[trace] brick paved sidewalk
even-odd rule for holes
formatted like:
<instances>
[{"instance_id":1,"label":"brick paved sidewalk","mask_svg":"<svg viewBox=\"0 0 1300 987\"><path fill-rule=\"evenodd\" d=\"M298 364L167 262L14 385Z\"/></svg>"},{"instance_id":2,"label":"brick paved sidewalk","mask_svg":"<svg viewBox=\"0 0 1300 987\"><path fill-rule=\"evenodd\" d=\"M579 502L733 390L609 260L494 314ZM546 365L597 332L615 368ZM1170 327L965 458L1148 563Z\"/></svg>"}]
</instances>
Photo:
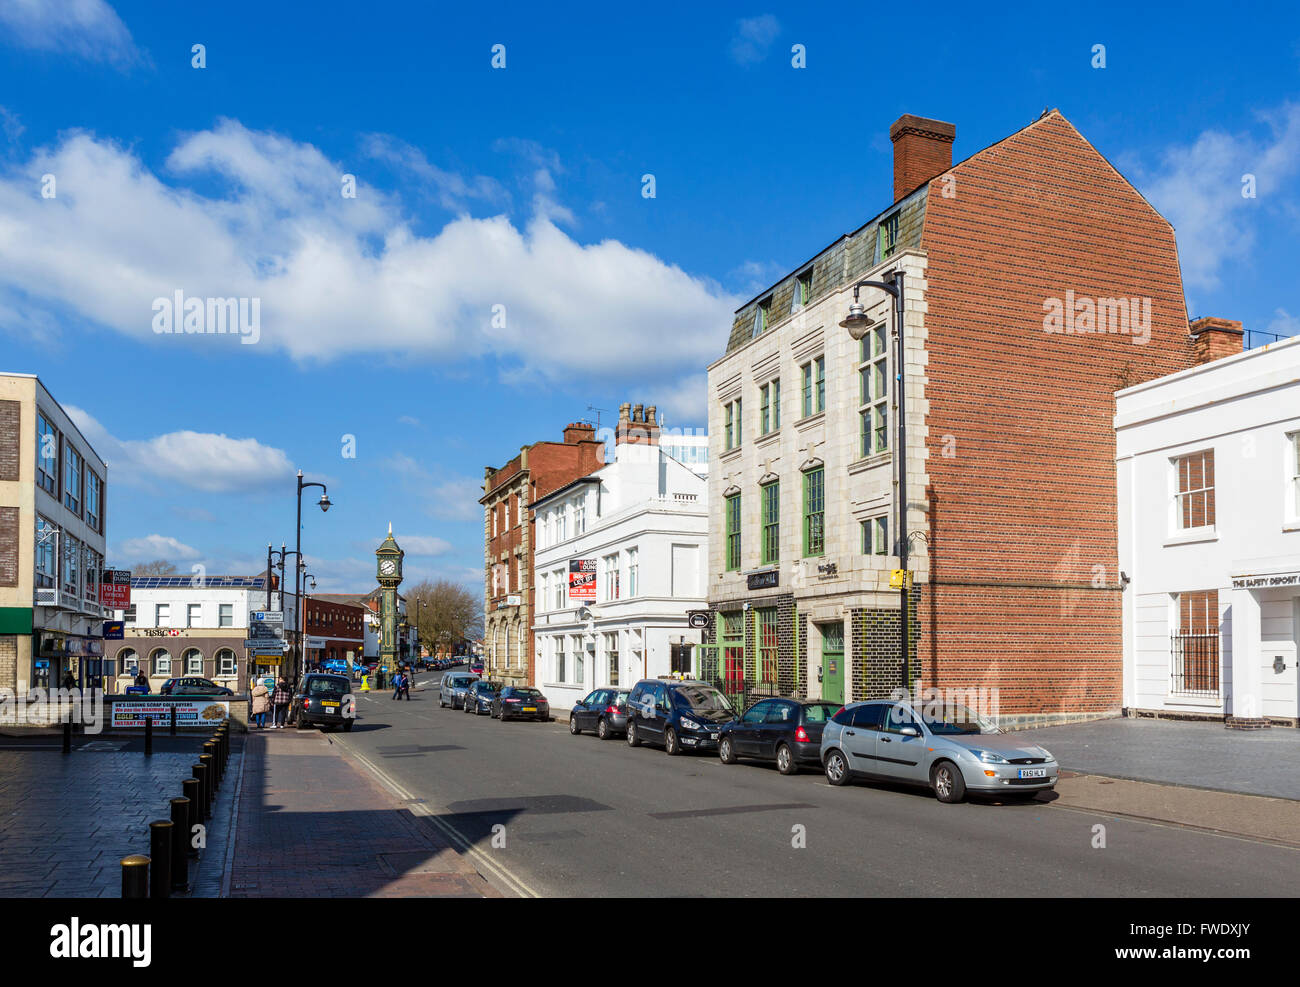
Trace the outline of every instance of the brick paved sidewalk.
<instances>
[{"instance_id":1,"label":"brick paved sidewalk","mask_svg":"<svg viewBox=\"0 0 1300 987\"><path fill-rule=\"evenodd\" d=\"M327 733L286 730L251 733L247 738L229 897L499 897L473 867L333 743Z\"/></svg>"},{"instance_id":2,"label":"brick paved sidewalk","mask_svg":"<svg viewBox=\"0 0 1300 987\"><path fill-rule=\"evenodd\" d=\"M72 754L62 755L57 738L52 744L47 737L0 740L0 897L118 897L121 889L121 857L137 853L149 854L149 821L169 818L169 799L181 796L181 780L189 777L203 738L157 738L154 755L145 758L140 738L76 737Z\"/></svg>"}]
</instances>

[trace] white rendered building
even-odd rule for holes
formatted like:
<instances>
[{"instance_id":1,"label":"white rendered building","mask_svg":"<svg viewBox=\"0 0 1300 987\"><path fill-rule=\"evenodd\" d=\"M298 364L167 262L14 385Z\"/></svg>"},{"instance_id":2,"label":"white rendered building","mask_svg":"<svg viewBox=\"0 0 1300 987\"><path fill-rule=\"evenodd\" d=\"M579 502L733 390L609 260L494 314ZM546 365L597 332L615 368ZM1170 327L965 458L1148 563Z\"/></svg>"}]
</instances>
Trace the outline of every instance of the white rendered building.
<instances>
[{"instance_id":1,"label":"white rendered building","mask_svg":"<svg viewBox=\"0 0 1300 987\"><path fill-rule=\"evenodd\" d=\"M1124 595L1124 706L1133 712L1224 718L1229 725L1249 727L1296 721L1300 682L1296 668L1300 650L1300 337L1223 358L1118 392L1116 419L1120 566L1132 581Z\"/></svg>"},{"instance_id":2,"label":"white rendered building","mask_svg":"<svg viewBox=\"0 0 1300 987\"><path fill-rule=\"evenodd\" d=\"M688 629L688 611L704 608L707 555L707 481L661 449L654 407L632 413L624 403L615 439L615 461L532 503L537 541L533 573L537 596L535 634L537 682L556 710L568 709L595 687L629 687L639 679L690 670L691 647L699 632Z\"/></svg>"}]
</instances>

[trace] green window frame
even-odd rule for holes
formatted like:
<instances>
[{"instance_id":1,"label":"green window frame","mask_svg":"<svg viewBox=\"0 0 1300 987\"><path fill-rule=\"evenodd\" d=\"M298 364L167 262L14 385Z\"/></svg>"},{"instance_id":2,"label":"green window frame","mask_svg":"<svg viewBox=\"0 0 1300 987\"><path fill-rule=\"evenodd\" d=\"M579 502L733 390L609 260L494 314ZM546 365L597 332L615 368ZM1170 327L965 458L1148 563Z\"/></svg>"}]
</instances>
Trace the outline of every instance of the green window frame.
<instances>
[{"instance_id":1,"label":"green window frame","mask_svg":"<svg viewBox=\"0 0 1300 987\"><path fill-rule=\"evenodd\" d=\"M726 554L725 565L727 571L734 571L740 568L741 554L741 495L737 493L725 498L726 522Z\"/></svg>"},{"instance_id":2,"label":"green window frame","mask_svg":"<svg viewBox=\"0 0 1300 987\"><path fill-rule=\"evenodd\" d=\"M806 418L812 415L812 364L808 363L801 366L802 392L802 417Z\"/></svg>"},{"instance_id":3,"label":"green window frame","mask_svg":"<svg viewBox=\"0 0 1300 987\"><path fill-rule=\"evenodd\" d=\"M886 331L883 325L877 327L861 340L859 358L860 445L859 456L864 457L889 450L888 422L889 376L888 370L889 358Z\"/></svg>"},{"instance_id":4,"label":"green window frame","mask_svg":"<svg viewBox=\"0 0 1300 987\"><path fill-rule=\"evenodd\" d=\"M734 409L732 403L728 402L724 405L725 413L725 449L729 451L734 448L733 439L733 421Z\"/></svg>"},{"instance_id":5,"label":"green window frame","mask_svg":"<svg viewBox=\"0 0 1300 987\"><path fill-rule=\"evenodd\" d=\"M725 452L740 447L742 440L742 400L738 398L724 405L725 413L725 425L724 429L725 441Z\"/></svg>"},{"instance_id":6,"label":"green window frame","mask_svg":"<svg viewBox=\"0 0 1300 987\"><path fill-rule=\"evenodd\" d=\"M765 384L760 387L760 434L766 435L771 431L770 410L770 400L769 385Z\"/></svg>"},{"instance_id":7,"label":"green window frame","mask_svg":"<svg viewBox=\"0 0 1300 987\"><path fill-rule=\"evenodd\" d=\"M825 509L824 466L806 471L803 475L803 557L818 557L825 555Z\"/></svg>"},{"instance_id":8,"label":"green window frame","mask_svg":"<svg viewBox=\"0 0 1300 987\"><path fill-rule=\"evenodd\" d=\"M762 564L771 564L779 561L780 520L780 481L774 481L761 487L762 509Z\"/></svg>"},{"instance_id":9,"label":"green window frame","mask_svg":"<svg viewBox=\"0 0 1300 987\"><path fill-rule=\"evenodd\" d=\"M770 383L772 394L772 429L775 430L779 429L781 425L781 381L779 377L773 379Z\"/></svg>"},{"instance_id":10,"label":"green window frame","mask_svg":"<svg viewBox=\"0 0 1300 987\"><path fill-rule=\"evenodd\" d=\"M898 247L899 225L899 213L895 213L880 222L878 229L878 248L879 260L887 259L895 253Z\"/></svg>"},{"instance_id":11,"label":"green window frame","mask_svg":"<svg viewBox=\"0 0 1300 987\"><path fill-rule=\"evenodd\" d=\"M802 409L804 418L825 411L825 356L819 356L801 367L803 393L802 394Z\"/></svg>"},{"instance_id":12,"label":"green window frame","mask_svg":"<svg viewBox=\"0 0 1300 987\"><path fill-rule=\"evenodd\" d=\"M889 554L888 531L888 515L882 515L861 521L861 552L865 555L885 556Z\"/></svg>"}]
</instances>

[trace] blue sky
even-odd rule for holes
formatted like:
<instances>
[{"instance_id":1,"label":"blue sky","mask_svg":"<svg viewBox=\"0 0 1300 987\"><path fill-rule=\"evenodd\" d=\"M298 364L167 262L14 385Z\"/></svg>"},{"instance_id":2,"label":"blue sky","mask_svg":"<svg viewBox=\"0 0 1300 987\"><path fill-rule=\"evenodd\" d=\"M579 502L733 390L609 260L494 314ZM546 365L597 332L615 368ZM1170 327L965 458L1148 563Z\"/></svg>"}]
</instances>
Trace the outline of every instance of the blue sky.
<instances>
[{"instance_id":1,"label":"blue sky","mask_svg":"<svg viewBox=\"0 0 1300 987\"><path fill-rule=\"evenodd\" d=\"M905 111L956 123L955 158L964 158L1057 106L1177 227L1190 313L1242 319L1248 328L1294 334L1300 321L1296 234L1300 205L1300 18L1284 4L1227 16L1210 4L1092 5L1088 12L1031 5L930 9L914 24L903 11L835 3L755 7L662 3L645 8L316 3L309 18L293 3L0 2L0 369L38 373L109 461L109 557L123 565L159 557L216 571L250 572L270 541L292 540L294 470L328 482L334 510L305 512L304 547L322 590L366 589L389 520L408 553L408 578L482 579L481 471L599 408L606 423L622 400L659 404L672 427L704 425L704 366L720 354L735 306L888 204L892 184L888 125ZM154 302L184 295L259 299L260 338L154 333ZM806 46L806 68L791 67L793 44ZM1242 175L1256 175L1256 197L1242 197ZM192 45L205 45L206 68L193 68ZM356 176L356 198L342 196L343 175ZM495 44L505 45L505 68L491 67ZM644 174L654 175L655 198L642 196Z\"/></svg>"}]
</instances>

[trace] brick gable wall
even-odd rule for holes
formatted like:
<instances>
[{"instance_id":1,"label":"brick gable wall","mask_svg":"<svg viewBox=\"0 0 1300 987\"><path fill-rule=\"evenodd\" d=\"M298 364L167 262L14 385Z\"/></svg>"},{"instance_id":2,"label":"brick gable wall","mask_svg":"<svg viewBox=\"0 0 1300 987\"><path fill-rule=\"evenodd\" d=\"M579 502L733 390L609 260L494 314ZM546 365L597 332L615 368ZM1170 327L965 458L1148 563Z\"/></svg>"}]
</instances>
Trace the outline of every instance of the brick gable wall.
<instances>
[{"instance_id":1,"label":"brick gable wall","mask_svg":"<svg viewBox=\"0 0 1300 987\"><path fill-rule=\"evenodd\" d=\"M1121 702L1121 595L1118 587L1114 415L1114 390L1194 365L1173 230L1065 119L1056 112L955 167L950 198L939 180L929 186L923 246L928 254L927 469L929 473L931 583L921 588L922 656L926 684L998 686L1004 712L1039 713L1117 710ZM1065 297L1068 290L1078 297L1151 298L1151 338L1145 346L1122 334L1049 334L1044 331L1044 299Z\"/></svg>"}]
</instances>

